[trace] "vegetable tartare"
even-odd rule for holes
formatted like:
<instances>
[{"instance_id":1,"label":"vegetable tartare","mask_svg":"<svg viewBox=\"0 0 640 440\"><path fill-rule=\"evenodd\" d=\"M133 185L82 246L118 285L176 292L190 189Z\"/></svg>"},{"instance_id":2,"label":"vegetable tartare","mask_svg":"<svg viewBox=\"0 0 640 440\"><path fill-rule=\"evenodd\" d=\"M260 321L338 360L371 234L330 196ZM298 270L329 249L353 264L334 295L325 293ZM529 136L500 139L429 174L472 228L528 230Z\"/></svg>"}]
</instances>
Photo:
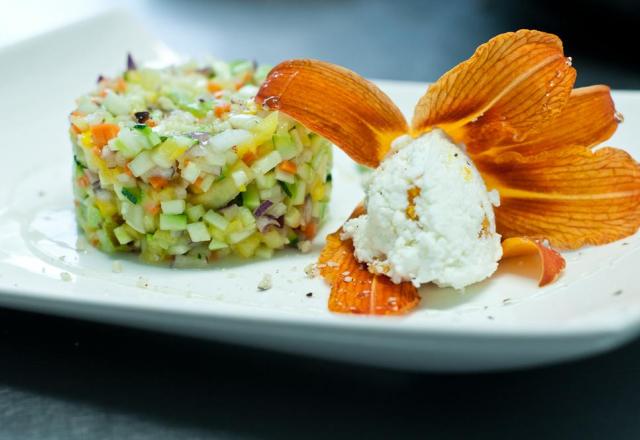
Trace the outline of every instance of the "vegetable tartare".
<instances>
[{"instance_id":1,"label":"vegetable tartare","mask_svg":"<svg viewBox=\"0 0 640 440\"><path fill-rule=\"evenodd\" d=\"M77 220L88 241L104 252L139 252L144 261L153 263L170 262L177 266L200 266L231 254L247 258L255 256L267 258L276 250L292 244L305 252L326 214L331 190L331 143L280 112L268 110L256 104L254 98L269 69L249 61L213 62L206 65L191 63L160 69L138 68L129 56L126 72L113 78L100 76L95 90L77 99L77 109L70 114L70 134L75 162L73 180Z\"/></svg>"}]
</instances>

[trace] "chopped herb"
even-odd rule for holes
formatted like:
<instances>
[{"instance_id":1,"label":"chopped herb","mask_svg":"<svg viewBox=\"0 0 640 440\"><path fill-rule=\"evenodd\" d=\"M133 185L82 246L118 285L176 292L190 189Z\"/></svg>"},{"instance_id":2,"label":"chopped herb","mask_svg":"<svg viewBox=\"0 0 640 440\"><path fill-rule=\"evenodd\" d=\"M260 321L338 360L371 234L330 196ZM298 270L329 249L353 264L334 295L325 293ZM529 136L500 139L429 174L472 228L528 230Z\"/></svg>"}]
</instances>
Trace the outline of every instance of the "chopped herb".
<instances>
[{"instance_id":1,"label":"chopped herb","mask_svg":"<svg viewBox=\"0 0 640 440\"><path fill-rule=\"evenodd\" d=\"M282 189L288 197L292 197L292 193L286 183L282 181L278 180L278 184L280 185Z\"/></svg>"},{"instance_id":2,"label":"chopped herb","mask_svg":"<svg viewBox=\"0 0 640 440\"><path fill-rule=\"evenodd\" d=\"M162 142L163 142L167 140L168 138L168 136L160 136L161 143Z\"/></svg>"},{"instance_id":3,"label":"chopped herb","mask_svg":"<svg viewBox=\"0 0 640 440\"><path fill-rule=\"evenodd\" d=\"M231 204L234 204L238 206L243 206L243 200L242 193L241 193L237 195Z\"/></svg>"},{"instance_id":4,"label":"chopped herb","mask_svg":"<svg viewBox=\"0 0 640 440\"><path fill-rule=\"evenodd\" d=\"M78 160L77 156L74 155L74 161L76 164L78 166L84 169L84 168L88 168L85 165Z\"/></svg>"},{"instance_id":5,"label":"chopped herb","mask_svg":"<svg viewBox=\"0 0 640 440\"><path fill-rule=\"evenodd\" d=\"M291 238L289 244L293 246L297 246L299 240L298 236L294 236L296 237Z\"/></svg>"},{"instance_id":6,"label":"chopped herb","mask_svg":"<svg viewBox=\"0 0 640 440\"><path fill-rule=\"evenodd\" d=\"M133 128L139 130L143 130L147 128L147 125L145 124L135 124Z\"/></svg>"},{"instance_id":7,"label":"chopped herb","mask_svg":"<svg viewBox=\"0 0 640 440\"><path fill-rule=\"evenodd\" d=\"M326 178L326 182L332 182L332 175L333 174L329 173Z\"/></svg>"},{"instance_id":8,"label":"chopped herb","mask_svg":"<svg viewBox=\"0 0 640 440\"><path fill-rule=\"evenodd\" d=\"M147 111L142 111L134 113L134 115L138 123L143 124L150 118L150 113Z\"/></svg>"},{"instance_id":9,"label":"chopped herb","mask_svg":"<svg viewBox=\"0 0 640 440\"><path fill-rule=\"evenodd\" d=\"M122 188L121 192L123 196L125 196L131 203L136 204L137 204L140 198L140 192L138 188Z\"/></svg>"},{"instance_id":10,"label":"chopped herb","mask_svg":"<svg viewBox=\"0 0 640 440\"><path fill-rule=\"evenodd\" d=\"M313 294L312 292L308 292L307 294L306 292L306 297L310 298L314 295Z\"/></svg>"}]
</instances>

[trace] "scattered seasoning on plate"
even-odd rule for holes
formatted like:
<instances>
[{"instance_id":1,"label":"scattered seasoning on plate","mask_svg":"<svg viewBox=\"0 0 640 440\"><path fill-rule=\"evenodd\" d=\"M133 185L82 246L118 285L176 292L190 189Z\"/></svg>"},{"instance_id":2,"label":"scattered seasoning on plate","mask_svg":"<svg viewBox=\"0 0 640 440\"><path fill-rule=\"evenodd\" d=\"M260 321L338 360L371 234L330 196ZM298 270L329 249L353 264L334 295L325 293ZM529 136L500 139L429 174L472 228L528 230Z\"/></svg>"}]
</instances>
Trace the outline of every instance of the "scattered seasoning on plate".
<instances>
[{"instance_id":1,"label":"scattered seasoning on plate","mask_svg":"<svg viewBox=\"0 0 640 440\"><path fill-rule=\"evenodd\" d=\"M319 275L319 272L318 267L315 263L311 263L304 268L305 275L309 278L314 278Z\"/></svg>"},{"instance_id":2,"label":"scattered seasoning on plate","mask_svg":"<svg viewBox=\"0 0 640 440\"><path fill-rule=\"evenodd\" d=\"M311 298L313 295L313 293L312 292L308 292L307 294L306 292L306 296L307 298Z\"/></svg>"},{"instance_id":3,"label":"scattered seasoning on plate","mask_svg":"<svg viewBox=\"0 0 640 440\"><path fill-rule=\"evenodd\" d=\"M272 278L270 274L265 274L257 286L259 291L264 291L269 290L272 286Z\"/></svg>"},{"instance_id":4,"label":"scattered seasoning on plate","mask_svg":"<svg viewBox=\"0 0 640 440\"><path fill-rule=\"evenodd\" d=\"M60 273L60 277L63 281L67 282L72 280L72 277L70 273L68 272L62 272Z\"/></svg>"},{"instance_id":5,"label":"scattered seasoning on plate","mask_svg":"<svg viewBox=\"0 0 640 440\"><path fill-rule=\"evenodd\" d=\"M119 260L114 260L112 264L112 272L117 273L121 273L123 270L123 266L121 261Z\"/></svg>"},{"instance_id":6,"label":"scattered seasoning on plate","mask_svg":"<svg viewBox=\"0 0 640 440\"><path fill-rule=\"evenodd\" d=\"M613 293L614 296L618 296L622 294L624 292L620 289L618 290L617 290L614 292Z\"/></svg>"},{"instance_id":7,"label":"scattered seasoning on plate","mask_svg":"<svg viewBox=\"0 0 640 440\"><path fill-rule=\"evenodd\" d=\"M139 276L137 281L136 284L137 287L142 288L147 288L149 287L149 283L148 280L141 276Z\"/></svg>"},{"instance_id":8,"label":"scattered seasoning on plate","mask_svg":"<svg viewBox=\"0 0 640 440\"><path fill-rule=\"evenodd\" d=\"M630 244L628 242L624 242L623 241L622 246L626 246Z\"/></svg>"},{"instance_id":9,"label":"scattered seasoning on plate","mask_svg":"<svg viewBox=\"0 0 640 440\"><path fill-rule=\"evenodd\" d=\"M505 298L505 300L504 298L502 302L503 304L504 305L508 305L512 303L512 302L511 298Z\"/></svg>"},{"instance_id":10,"label":"scattered seasoning on plate","mask_svg":"<svg viewBox=\"0 0 640 440\"><path fill-rule=\"evenodd\" d=\"M493 320L494 320L494 317L490 315L486 317L488 318L486 319Z\"/></svg>"}]
</instances>

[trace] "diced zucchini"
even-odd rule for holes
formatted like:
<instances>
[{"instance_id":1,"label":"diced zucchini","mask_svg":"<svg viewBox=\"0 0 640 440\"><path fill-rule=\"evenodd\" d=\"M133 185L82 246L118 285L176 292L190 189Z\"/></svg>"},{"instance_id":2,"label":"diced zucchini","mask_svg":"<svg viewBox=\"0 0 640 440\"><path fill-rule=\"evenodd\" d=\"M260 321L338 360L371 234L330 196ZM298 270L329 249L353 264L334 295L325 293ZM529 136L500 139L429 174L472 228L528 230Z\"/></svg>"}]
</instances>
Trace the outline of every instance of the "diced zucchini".
<instances>
[{"instance_id":1,"label":"diced zucchini","mask_svg":"<svg viewBox=\"0 0 640 440\"><path fill-rule=\"evenodd\" d=\"M128 233L126 227L122 225L113 229L113 231L116 238L121 245L125 245L133 241L133 237Z\"/></svg>"},{"instance_id":2,"label":"diced zucchini","mask_svg":"<svg viewBox=\"0 0 640 440\"><path fill-rule=\"evenodd\" d=\"M291 205L300 205L304 203L306 194L306 184L304 181L298 180L293 186L291 193L292 193L291 198Z\"/></svg>"},{"instance_id":3,"label":"diced zucchini","mask_svg":"<svg viewBox=\"0 0 640 440\"><path fill-rule=\"evenodd\" d=\"M250 184L247 188L242 194L243 200L243 206L244 206L253 211L260 206L260 199L257 187L255 184Z\"/></svg>"},{"instance_id":4,"label":"diced zucchini","mask_svg":"<svg viewBox=\"0 0 640 440\"><path fill-rule=\"evenodd\" d=\"M159 229L167 231L181 231L187 229L187 216L184 214L161 214L160 217Z\"/></svg>"},{"instance_id":5,"label":"diced zucchini","mask_svg":"<svg viewBox=\"0 0 640 440\"><path fill-rule=\"evenodd\" d=\"M147 151L141 151L128 165L129 169L135 177L138 177L155 167L156 165L153 161L149 152Z\"/></svg>"},{"instance_id":6,"label":"diced zucchini","mask_svg":"<svg viewBox=\"0 0 640 440\"><path fill-rule=\"evenodd\" d=\"M195 162L189 162L189 164L183 169L181 174L184 179L191 183L194 183L198 178L200 174L200 169L198 166Z\"/></svg>"},{"instance_id":7,"label":"diced zucchini","mask_svg":"<svg viewBox=\"0 0 640 440\"><path fill-rule=\"evenodd\" d=\"M276 149L280 154L283 160L287 160L291 159L297 155L300 150L297 146L292 137L289 133L284 134L275 134L272 139Z\"/></svg>"},{"instance_id":8,"label":"diced zucchini","mask_svg":"<svg viewBox=\"0 0 640 440\"><path fill-rule=\"evenodd\" d=\"M209 244L208 248L211 250L217 250L227 248L228 246L225 242L212 239Z\"/></svg>"},{"instance_id":9,"label":"diced zucchini","mask_svg":"<svg viewBox=\"0 0 640 440\"><path fill-rule=\"evenodd\" d=\"M191 222L196 222L200 220L204 215L205 214L205 210L203 206L201 205L195 205L191 206L188 206L185 211L188 219Z\"/></svg>"},{"instance_id":10,"label":"diced zucchini","mask_svg":"<svg viewBox=\"0 0 640 440\"><path fill-rule=\"evenodd\" d=\"M261 175L265 174L269 171L276 167L282 161L282 157L278 151L273 151L255 162L254 163L251 168L257 175Z\"/></svg>"},{"instance_id":11,"label":"diced zucchini","mask_svg":"<svg viewBox=\"0 0 640 440\"><path fill-rule=\"evenodd\" d=\"M208 208L218 209L226 205L238 195L240 191L236 186L234 181L229 177L216 182L212 184L208 191L193 197L193 203L201 204Z\"/></svg>"},{"instance_id":12,"label":"diced zucchini","mask_svg":"<svg viewBox=\"0 0 640 440\"><path fill-rule=\"evenodd\" d=\"M276 169L275 174L276 179L280 181L292 184L295 182L295 176L292 174L283 171L279 169Z\"/></svg>"},{"instance_id":13,"label":"diced zucchini","mask_svg":"<svg viewBox=\"0 0 640 440\"><path fill-rule=\"evenodd\" d=\"M186 206L185 201L180 199L164 201L161 202L162 213L166 214L182 214L184 211Z\"/></svg>"},{"instance_id":14,"label":"diced zucchini","mask_svg":"<svg viewBox=\"0 0 640 440\"><path fill-rule=\"evenodd\" d=\"M198 242L209 241L211 238L206 226L204 222L198 222L196 223L191 223L187 225L187 230L192 242Z\"/></svg>"},{"instance_id":15,"label":"diced zucchini","mask_svg":"<svg viewBox=\"0 0 640 440\"><path fill-rule=\"evenodd\" d=\"M243 240L235 242L234 249L241 257L248 258L254 256L256 250L260 244L261 239L259 234L253 234L244 238Z\"/></svg>"},{"instance_id":16,"label":"diced zucchini","mask_svg":"<svg viewBox=\"0 0 640 440\"><path fill-rule=\"evenodd\" d=\"M226 218L212 210L210 210L205 213L204 218L205 221L210 224L222 231L225 231L229 225L229 221Z\"/></svg>"},{"instance_id":17,"label":"diced zucchini","mask_svg":"<svg viewBox=\"0 0 640 440\"><path fill-rule=\"evenodd\" d=\"M296 228L300 226L301 219L301 215L300 211L296 208L295 207L291 207L285 214L284 220L286 225L292 228Z\"/></svg>"}]
</instances>

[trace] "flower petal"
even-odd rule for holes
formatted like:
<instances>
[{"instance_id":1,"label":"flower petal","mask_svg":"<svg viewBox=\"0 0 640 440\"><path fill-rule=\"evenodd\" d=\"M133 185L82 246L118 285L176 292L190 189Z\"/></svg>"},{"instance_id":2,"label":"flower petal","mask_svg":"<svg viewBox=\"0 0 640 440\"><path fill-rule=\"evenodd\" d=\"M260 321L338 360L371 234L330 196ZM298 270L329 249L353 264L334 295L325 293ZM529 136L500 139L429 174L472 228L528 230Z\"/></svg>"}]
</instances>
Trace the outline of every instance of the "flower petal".
<instances>
[{"instance_id":1,"label":"flower petal","mask_svg":"<svg viewBox=\"0 0 640 440\"><path fill-rule=\"evenodd\" d=\"M507 152L489 160L478 160L476 163L489 189L497 189L500 194L500 206L495 209L497 230L505 238L523 236L539 239L548 239L552 246L564 249L574 249L589 244L598 245L608 243L634 234L640 225L640 166L627 152L613 148L603 148L594 152L584 147L568 147L543 152L532 156L524 156L515 152Z\"/></svg>"},{"instance_id":2,"label":"flower petal","mask_svg":"<svg viewBox=\"0 0 640 440\"><path fill-rule=\"evenodd\" d=\"M529 155L548 150L570 146L578 146L591 147L599 144L610 138L616 130L619 122L609 88L603 84L588 87L573 89L568 102L561 114L542 127L539 132L530 135L526 141L518 143L512 143L494 147L482 153L481 157L492 155L501 154L507 151L516 151L524 155Z\"/></svg>"},{"instance_id":3,"label":"flower petal","mask_svg":"<svg viewBox=\"0 0 640 440\"><path fill-rule=\"evenodd\" d=\"M421 299L417 290L409 281L398 284L393 283L389 278L383 275L375 275L369 272L364 264L358 262L354 255L354 248L351 240L342 241L340 237L342 228L327 236L326 244L321 252L318 262L318 266L320 273L331 286L331 291L329 301L329 310L339 313L370 314L383 315L398 315L406 313L415 308ZM357 217L364 213L364 208L361 203L354 211L350 218Z\"/></svg>"},{"instance_id":4,"label":"flower petal","mask_svg":"<svg viewBox=\"0 0 640 440\"><path fill-rule=\"evenodd\" d=\"M566 263L563 257L556 251L546 246L539 241L526 237L512 237L502 241L503 259L536 254L540 256L541 270L539 281L539 286L542 287L555 281L566 267Z\"/></svg>"},{"instance_id":5,"label":"flower petal","mask_svg":"<svg viewBox=\"0 0 640 440\"><path fill-rule=\"evenodd\" d=\"M325 137L342 149L356 162L373 167L377 166L388 150L392 141L399 136L408 133L406 120L395 104L375 85L348 69L321 61L307 60L287 60L273 68L256 96L256 102L274 110L279 110L299 121L313 131Z\"/></svg>"},{"instance_id":6,"label":"flower petal","mask_svg":"<svg viewBox=\"0 0 640 440\"><path fill-rule=\"evenodd\" d=\"M415 135L437 126L444 130L456 141L464 141L471 154L503 143L523 140L537 127L560 113L566 104L575 80L575 71L563 54L562 43L557 36L533 30L521 30L514 33L501 34L479 47L471 58L450 70L431 86L417 104L412 123L412 128Z\"/></svg>"}]
</instances>

